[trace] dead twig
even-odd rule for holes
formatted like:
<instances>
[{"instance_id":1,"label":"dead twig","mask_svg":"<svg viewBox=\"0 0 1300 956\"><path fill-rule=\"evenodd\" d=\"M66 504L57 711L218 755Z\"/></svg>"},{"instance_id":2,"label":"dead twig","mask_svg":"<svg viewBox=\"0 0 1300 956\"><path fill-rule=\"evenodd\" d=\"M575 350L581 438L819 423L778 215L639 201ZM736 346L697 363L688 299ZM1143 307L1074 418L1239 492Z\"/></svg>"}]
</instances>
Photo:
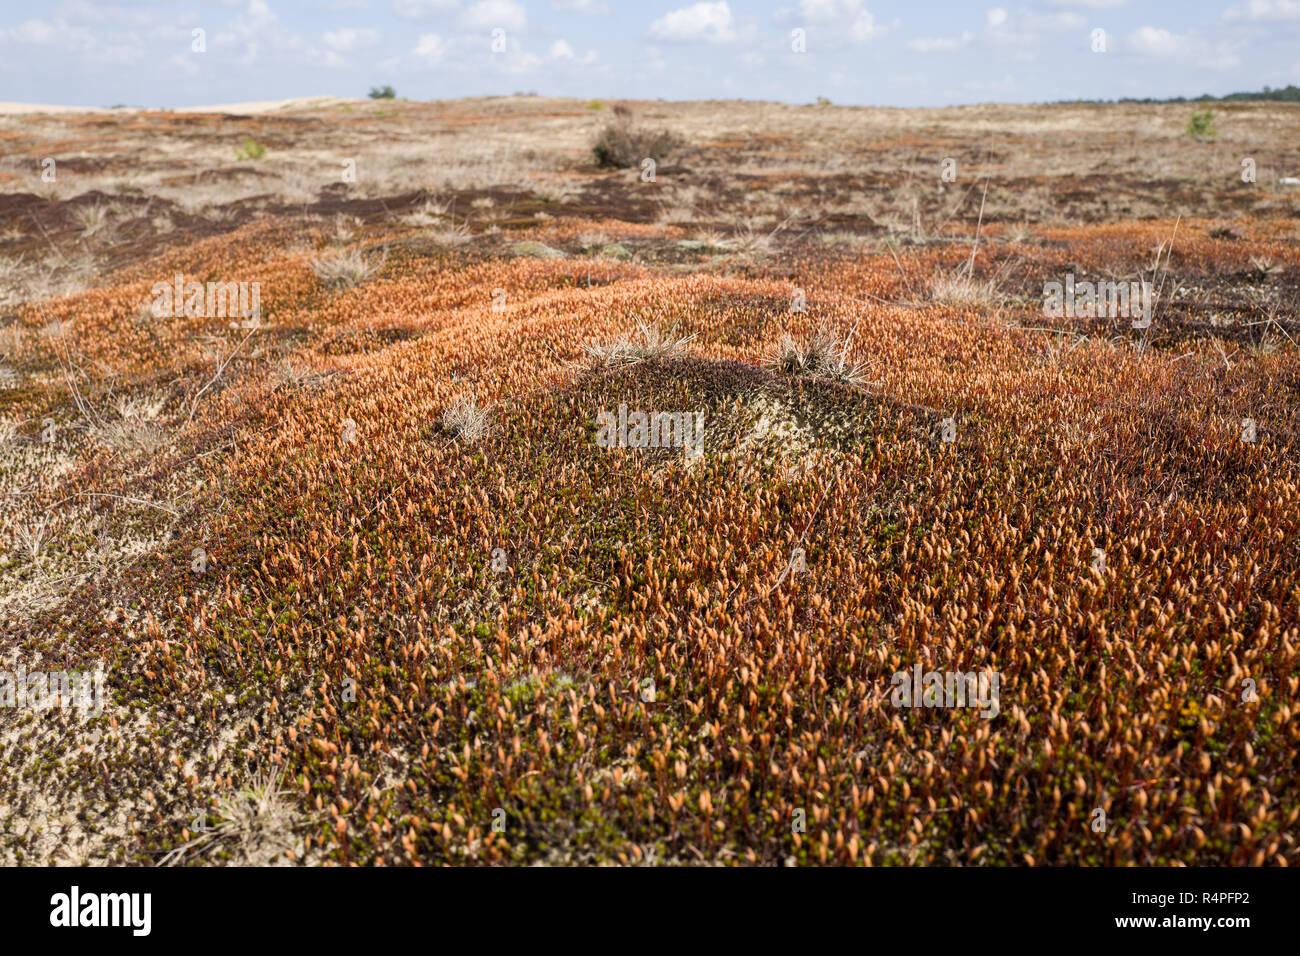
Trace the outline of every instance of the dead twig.
<instances>
[{"instance_id":1,"label":"dead twig","mask_svg":"<svg viewBox=\"0 0 1300 956\"><path fill-rule=\"evenodd\" d=\"M230 363L248 341L259 329L254 328L246 335L236 347L218 366L214 375L195 395L191 401L189 414L181 430L188 426L192 421L197 410L198 401L219 379Z\"/></svg>"}]
</instances>

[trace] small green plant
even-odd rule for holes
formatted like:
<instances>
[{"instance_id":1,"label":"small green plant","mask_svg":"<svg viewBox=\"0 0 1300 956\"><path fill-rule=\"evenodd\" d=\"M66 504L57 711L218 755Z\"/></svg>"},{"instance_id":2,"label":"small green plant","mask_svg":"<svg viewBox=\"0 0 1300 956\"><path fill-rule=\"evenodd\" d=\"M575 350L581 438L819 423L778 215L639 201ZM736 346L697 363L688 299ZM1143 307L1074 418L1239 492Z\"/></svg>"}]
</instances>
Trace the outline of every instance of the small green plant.
<instances>
[{"instance_id":1,"label":"small green plant","mask_svg":"<svg viewBox=\"0 0 1300 956\"><path fill-rule=\"evenodd\" d=\"M596 111L604 109L604 103L596 99L588 101L587 107L589 110Z\"/></svg>"},{"instance_id":2,"label":"small green plant","mask_svg":"<svg viewBox=\"0 0 1300 956\"><path fill-rule=\"evenodd\" d=\"M1188 121L1186 128L1187 135L1197 138L1212 138L1217 134L1214 125L1214 112L1208 108L1194 112Z\"/></svg>"},{"instance_id":3,"label":"small green plant","mask_svg":"<svg viewBox=\"0 0 1300 956\"><path fill-rule=\"evenodd\" d=\"M393 99L397 97L394 88L390 85L385 85L371 88L368 95L372 99Z\"/></svg>"},{"instance_id":4,"label":"small green plant","mask_svg":"<svg viewBox=\"0 0 1300 956\"><path fill-rule=\"evenodd\" d=\"M258 160L264 157L266 153L266 147L250 138L245 138L243 142L238 148L236 152L237 158L241 160Z\"/></svg>"},{"instance_id":5,"label":"small green plant","mask_svg":"<svg viewBox=\"0 0 1300 956\"><path fill-rule=\"evenodd\" d=\"M827 107L832 105L832 101L828 98L824 96L818 96L816 99L816 105L820 107Z\"/></svg>"}]
</instances>

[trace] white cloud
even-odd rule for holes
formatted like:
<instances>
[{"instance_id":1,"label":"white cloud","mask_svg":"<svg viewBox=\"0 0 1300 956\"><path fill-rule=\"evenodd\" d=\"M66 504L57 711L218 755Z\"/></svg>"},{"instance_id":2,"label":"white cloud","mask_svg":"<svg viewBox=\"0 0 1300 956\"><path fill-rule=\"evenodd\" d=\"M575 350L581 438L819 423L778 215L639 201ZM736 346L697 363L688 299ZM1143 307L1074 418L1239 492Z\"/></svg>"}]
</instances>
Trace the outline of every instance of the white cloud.
<instances>
[{"instance_id":1,"label":"white cloud","mask_svg":"<svg viewBox=\"0 0 1300 956\"><path fill-rule=\"evenodd\" d=\"M513 0L480 0L466 10L462 17L462 24L471 29L490 29L501 28L509 31L520 32L526 28L527 16L525 8Z\"/></svg>"},{"instance_id":2,"label":"white cloud","mask_svg":"<svg viewBox=\"0 0 1300 956\"><path fill-rule=\"evenodd\" d=\"M549 56L552 60L565 61L587 65L595 62L597 58L595 50L588 50L582 57L578 57L570 43L562 38L553 42L549 49Z\"/></svg>"},{"instance_id":3,"label":"white cloud","mask_svg":"<svg viewBox=\"0 0 1300 956\"><path fill-rule=\"evenodd\" d=\"M840 15L841 0L800 0L800 9L804 18L811 22L826 22L834 20Z\"/></svg>"},{"instance_id":4,"label":"white cloud","mask_svg":"<svg viewBox=\"0 0 1300 956\"><path fill-rule=\"evenodd\" d=\"M519 75L533 72L543 63L542 58L534 54L523 51L515 42L504 56L493 56L489 61L498 72L514 75Z\"/></svg>"},{"instance_id":5,"label":"white cloud","mask_svg":"<svg viewBox=\"0 0 1300 956\"><path fill-rule=\"evenodd\" d=\"M251 27L266 26L276 21L277 17L264 0L248 0L247 17L246 21Z\"/></svg>"},{"instance_id":6,"label":"white cloud","mask_svg":"<svg viewBox=\"0 0 1300 956\"><path fill-rule=\"evenodd\" d=\"M380 39L380 33L374 29L364 28L345 28L339 30L326 32L323 36L324 43L332 50L341 53L350 52L358 48L374 46Z\"/></svg>"},{"instance_id":7,"label":"white cloud","mask_svg":"<svg viewBox=\"0 0 1300 956\"><path fill-rule=\"evenodd\" d=\"M1194 62L1198 66L1213 69L1224 69L1234 67L1240 63L1240 57L1231 47L1221 43L1213 46L1204 38L1189 34L1176 34L1166 29L1149 26L1144 26L1129 34L1126 40L1127 49L1137 54L1161 58L1178 59Z\"/></svg>"},{"instance_id":8,"label":"white cloud","mask_svg":"<svg viewBox=\"0 0 1300 956\"><path fill-rule=\"evenodd\" d=\"M400 17L411 19L421 19L458 8L460 0L394 0L393 7L394 12Z\"/></svg>"},{"instance_id":9,"label":"white cloud","mask_svg":"<svg viewBox=\"0 0 1300 956\"><path fill-rule=\"evenodd\" d=\"M1128 0L1048 0L1050 5L1064 7L1076 7L1092 9L1111 9L1125 6Z\"/></svg>"},{"instance_id":10,"label":"white cloud","mask_svg":"<svg viewBox=\"0 0 1300 956\"><path fill-rule=\"evenodd\" d=\"M1086 20L1077 13L1066 11L1043 13L1024 11L1012 15L1005 7L995 7L986 10L986 39L995 45L1010 48L1019 52L1013 54L1018 60L1029 61L1036 58L1038 49L1042 44L1042 34L1047 33L1085 29Z\"/></svg>"},{"instance_id":11,"label":"white cloud","mask_svg":"<svg viewBox=\"0 0 1300 956\"><path fill-rule=\"evenodd\" d=\"M952 52L963 48L970 44L973 38L972 34L964 31L959 37L922 37L909 40L907 44L908 48L920 53L943 52Z\"/></svg>"},{"instance_id":12,"label":"white cloud","mask_svg":"<svg viewBox=\"0 0 1300 956\"><path fill-rule=\"evenodd\" d=\"M1300 0L1248 0L1243 4L1226 9L1223 16L1227 20L1272 21L1300 20Z\"/></svg>"},{"instance_id":13,"label":"white cloud","mask_svg":"<svg viewBox=\"0 0 1300 956\"><path fill-rule=\"evenodd\" d=\"M429 64L441 62L447 51L447 44L437 33L427 33L421 35L414 50L415 55Z\"/></svg>"},{"instance_id":14,"label":"white cloud","mask_svg":"<svg viewBox=\"0 0 1300 956\"><path fill-rule=\"evenodd\" d=\"M719 44L733 42L737 37L733 18L728 2L703 2L669 12L652 23L651 34L658 39L679 42L705 42Z\"/></svg>"},{"instance_id":15,"label":"white cloud","mask_svg":"<svg viewBox=\"0 0 1300 956\"><path fill-rule=\"evenodd\" d=\"M863 11L855 17L849 29L849 36L856 42L864 42L886 32L886 28L876 23L871 12Z\"/></svg>"},{"instance_id":16,"label":"white cloud","mask_svg":"<svg viewBox=\"0 0 1300 956\"><path fill-rule=\"evenodd\" d=\"M46 21L34 19L30 19L20 23L16 28L0 31L0 38L7 40L11 39L21 43L35 45L44 45L52 43L59 36L59 30L55 25Z\"/></svg>"},{"instance_id":17,"label":"white cloud","mask_svg":"<svg viewBox=\"0 0 1300 956\"><path fill-rule=\"evenodd\" d=\"M184 73L189 76L195 76L201 72L196 57L186 54L173 54L167 61L168 68L177 72Z\"/></svg>"},{"instance_id":18,"label":"white cloud","mask_svg":"<svg viewBox=\"0 0 1300 956\"><path fill-rule=\"evenodd\" d=\"M100 65L119 66L137 63L145 57L147 47L144 38L134 30L120 31L97 28L92 30L79 23L69 21L61 13L52 20L28 19L9 29L0 29L0 46L16 45L42 48L41 52L32 54L39 59L50 57L51 53L43 48L50 47L65 51L80 62Z\"/></svg>"},{"instance_id":19,"label":"white cloud","mask_svg":"<svg viewBox=\"0 0 1300 956\"><path fill-rule=\"evenodd\" d=\"M1136 52L1159 56L1170 56L1188 53L1190 44L1188 37L1175 35L1167 29L1144 26L1130 34L1128 41L1129 47Z\"/></svg>"},{"instance_id":20,"label":"white cloud","mask_svg":"<svg viewBox=\"0 0 1300 956\"><path fill-rule=\"evenodd\" d=\"M263 41L280 52L287 50L301 50L304 44L301 36L284 30L278 26L278 19L265 0L248 0L245 14L235 19L230 28L217 34L213 40L213 45L221 47L242 45L244 53L240 58L241 64L250 65L255 62Z\"/></svg>"},{"instance_id":21,"label":"white cloud","mask_svg":"<svg viewBox=\"0 0 1300 956\"><path fill-rule=\"evenodd\" d=\"M887 32L886 28L878 23L872 13L865 8L863 0L800 0L800 11L807 22L831 27L855 42L861 43Z\"/></svg>"},{"instance_id":22,"label":"white cloud","mask_svg":"<svg viewBox=\"0 0 1300 956\"><path fill-rule=\"evenodd\" d=\"M552 0L552 6L556 9L594 15L601 14L606 14L610 11L608 4L599 0Z\"/></svg>"}]
</instances>

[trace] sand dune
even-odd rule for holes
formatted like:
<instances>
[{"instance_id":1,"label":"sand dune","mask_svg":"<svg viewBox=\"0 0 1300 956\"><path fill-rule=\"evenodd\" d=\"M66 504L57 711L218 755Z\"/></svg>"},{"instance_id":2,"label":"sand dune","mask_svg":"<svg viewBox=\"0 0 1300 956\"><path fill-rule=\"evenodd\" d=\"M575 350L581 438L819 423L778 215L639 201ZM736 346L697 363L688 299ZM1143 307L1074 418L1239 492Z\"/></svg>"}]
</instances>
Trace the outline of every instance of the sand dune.
<instances>
[{"instance_id":1,"label":"sand dune","mask_svg":"<svg viewBox=\"0 0 1300 956\"><path fill-rule=\"evenodd\" d=\"M344 98L321 96L262 101L182 107L171 110L156 110L140 107L124 107L116 108L0 102L0 115L83 113L138 112L215 113L237 115L254 115L298 109L314 108L358 101Z\"/></svg>"}]
</instances>

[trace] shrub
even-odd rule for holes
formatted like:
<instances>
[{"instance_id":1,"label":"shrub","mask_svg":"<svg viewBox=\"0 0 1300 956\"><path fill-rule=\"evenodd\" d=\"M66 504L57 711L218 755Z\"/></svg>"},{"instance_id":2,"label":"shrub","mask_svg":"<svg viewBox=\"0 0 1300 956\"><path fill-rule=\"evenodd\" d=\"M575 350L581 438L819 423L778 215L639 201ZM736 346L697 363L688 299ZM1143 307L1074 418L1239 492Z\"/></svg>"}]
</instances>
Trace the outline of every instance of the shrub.
<instances>
[{"instance_id":1,"label":"shrub","mask_svg":"<svg viewBox=\"0 0 1300 956\"><path fill-rule=\"evenodd\" d=\"M662 162L682 145L680 138L670 131L641 129L634 125L629 111L623 107L614 107L614 120L606 125L601 131L592 147L597 164L603 167L628 168L637 166L647 158Z\"/></svg>"},{"instance_id":2,"label":"shrub","mask_svg":"<svg viewBox=\"0 0 1300 956\"><path fill-rule=\"evenodd\" d=\"M368 96L372 99L393 99L397 96L394 89L390 84L377 87L372 87L369 92Z\"/></svg>"},{"instance_id":3,"label":"shrub","mask_svg":"<svg viewBox=\"0 0 1300 956\"><path fill-rule=\"evenodd\" d=\"M1213 138L1216 134L1213 123L1214 112L1208 108L1194 112L1188 121L1186 131L1188 135L1197 138Z\"/></svg>"},{"instance_id":4,"label":"shrub","mask_svg":"<svg viewBox=\"0 0 1300 956\"><path fill-rule=\"evenodd\" d=\"M243 160L257 160L263 158L266 153L266 148L261 144L250 138L246 138L236 152L237 158Z\"/></svg>"}]
</instances>

